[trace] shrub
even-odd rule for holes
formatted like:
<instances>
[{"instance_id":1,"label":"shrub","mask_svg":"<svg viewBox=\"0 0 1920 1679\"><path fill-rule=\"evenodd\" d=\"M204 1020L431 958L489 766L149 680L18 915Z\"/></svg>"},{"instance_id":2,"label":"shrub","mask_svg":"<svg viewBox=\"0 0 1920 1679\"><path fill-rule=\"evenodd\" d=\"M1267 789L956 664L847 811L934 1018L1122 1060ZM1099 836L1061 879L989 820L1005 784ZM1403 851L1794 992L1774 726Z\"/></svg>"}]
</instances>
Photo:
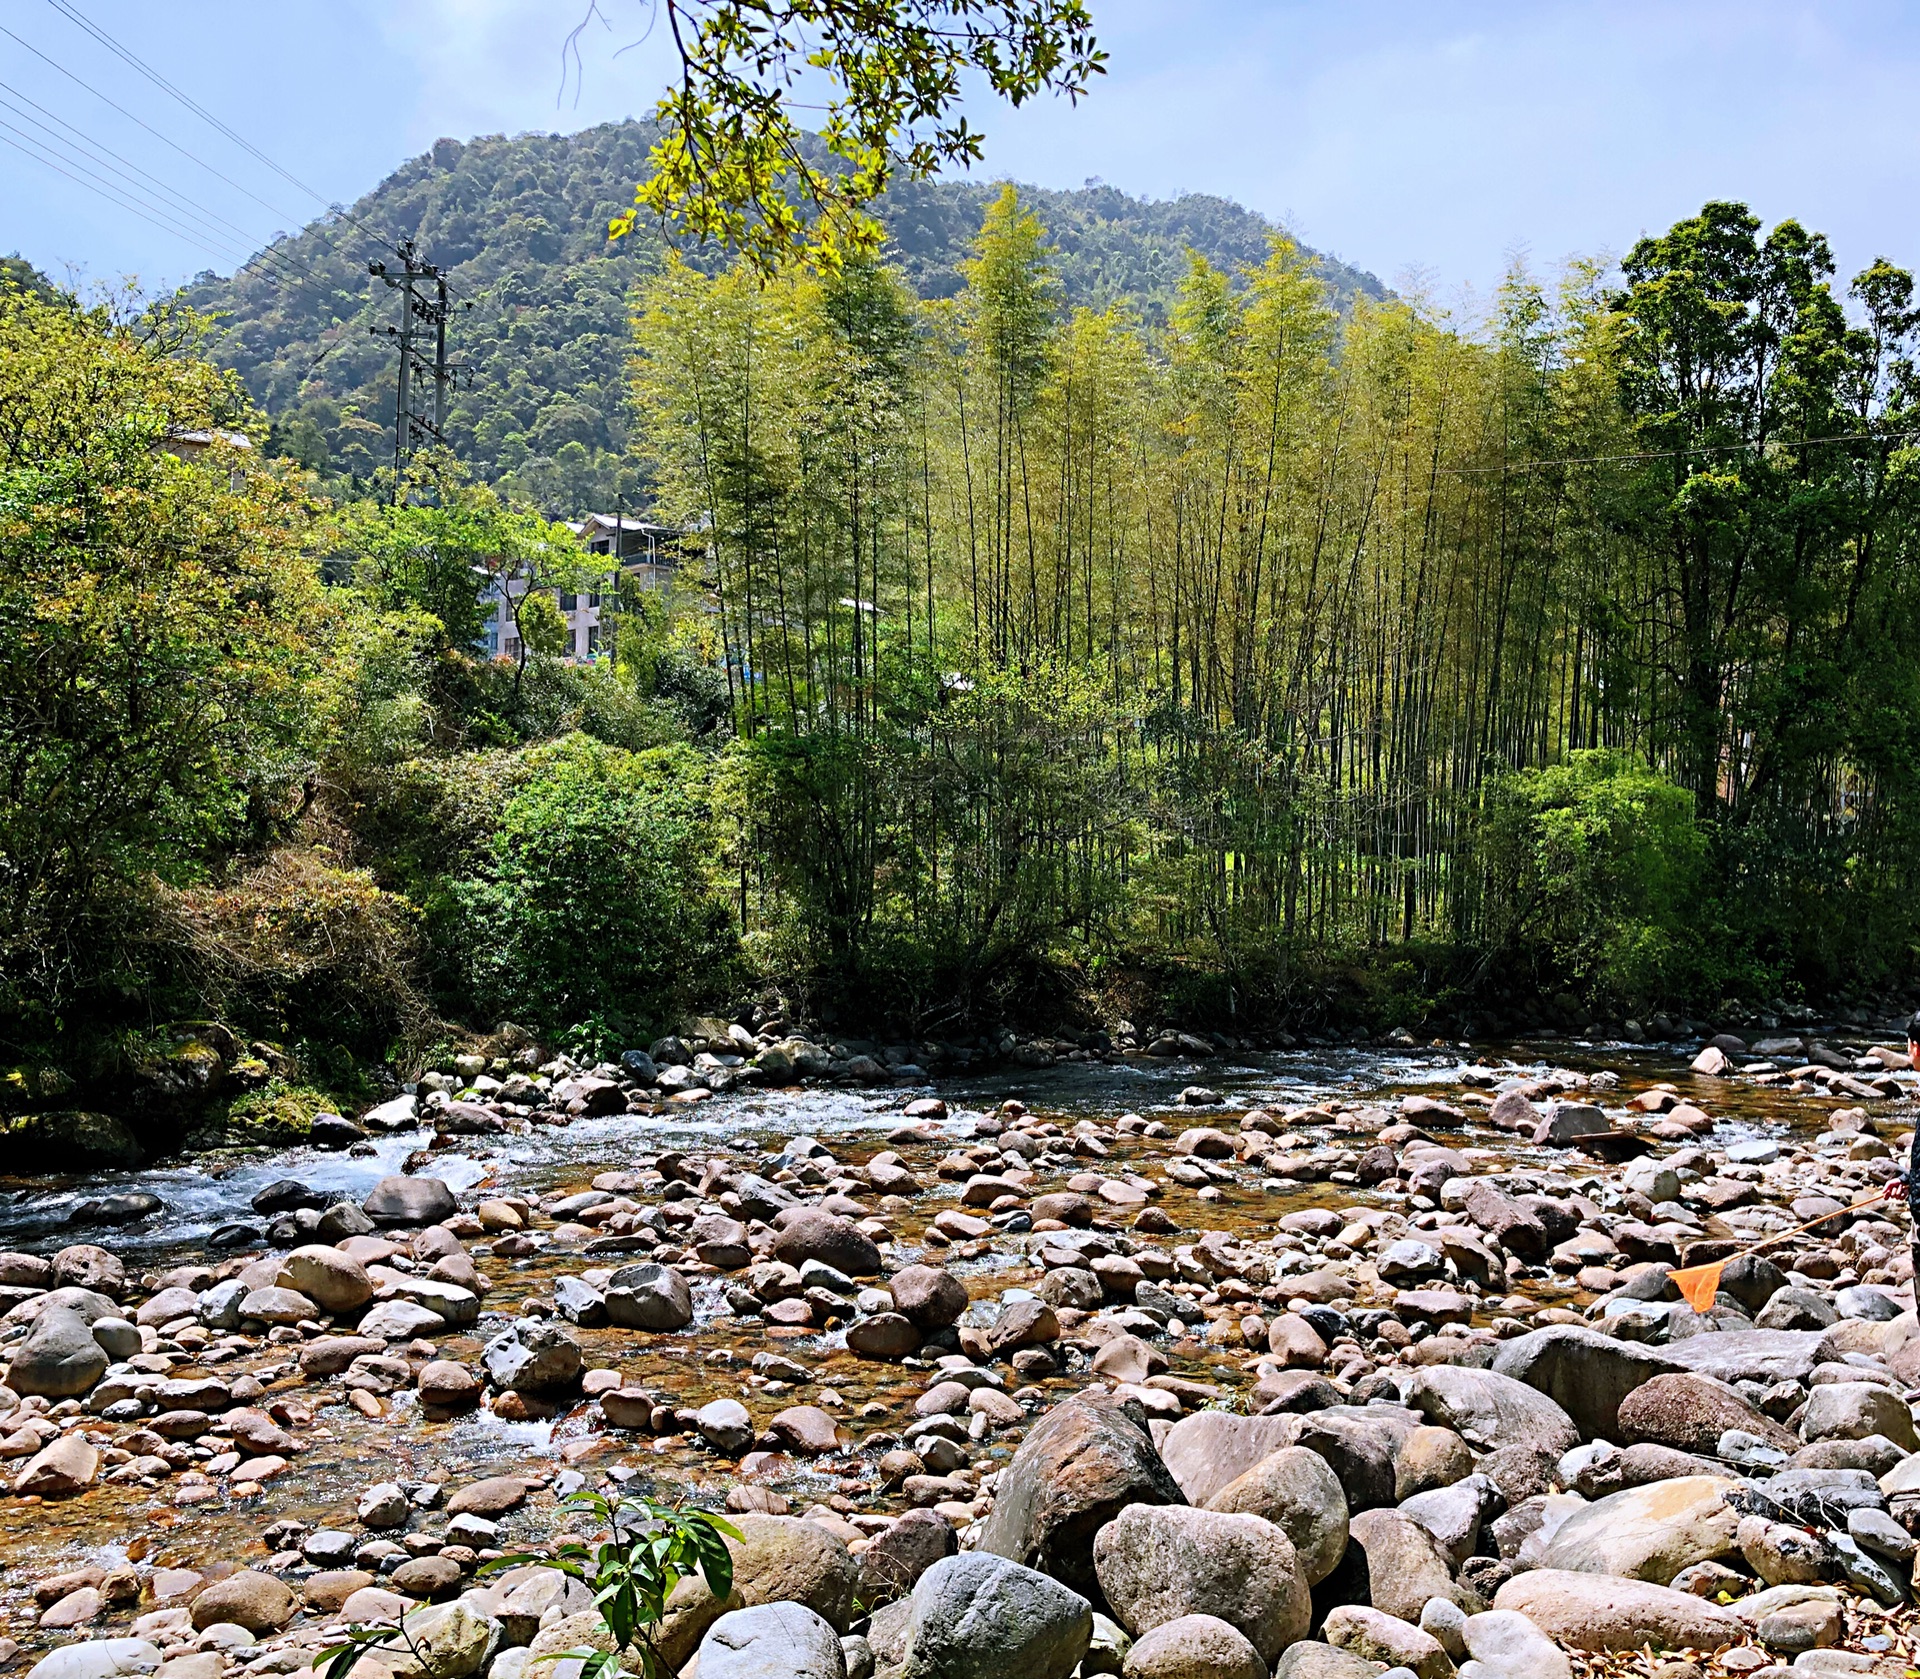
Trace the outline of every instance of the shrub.
<instances>
[{"instance_id":1,"label":"shrub","mask_svg":"<svg viewBox=\"0 0 1920 1679\"><path fill-rule=\"evenodd\" d=\"M505 1016L549 1034L592 1020L635 1031L665 1025L703 1001L723 994L737 976L737 946L725 911L706 876L709 840L702 762L683 748L633 753L576 735L526 751L520 762L526 777L507 798L480 867L450 885L457 950L451 952L473 1004L491 1018Z\"/></svg>"},{"instance_id":2,"label":"shrub","mask_svg":"<svg viewBox=\"0 0 1920 1679\"><path fill-rule=\"evenodd\" d=\"M433 1018L413 979L417 916L405 899L381 889L366 871L340 868L326 851L291 846L280 849L225 884L181 891L158 887L149 935L156 966L184 982L206 1008L250 1022L258 1029L381 1054L396 1044L422 1041Z\"/></svg>"},{"instance_id":3,"label":"shrub","mask_svg":"<svg viewBox=\"0 0 1920 1679\"><path fill-rule=\"evenodd\" d=\"M1537 979L1574 984L1630 1005L1683 994L1717 982L1703 891L1708 857L1707 835L1695 819L1693 795L1625 754L1604 750L1573 752L1564 764L1524 771L1495 782L1488 792L1482 839L1489 951L1532 963Z\"/></svg>"}]
</instances>

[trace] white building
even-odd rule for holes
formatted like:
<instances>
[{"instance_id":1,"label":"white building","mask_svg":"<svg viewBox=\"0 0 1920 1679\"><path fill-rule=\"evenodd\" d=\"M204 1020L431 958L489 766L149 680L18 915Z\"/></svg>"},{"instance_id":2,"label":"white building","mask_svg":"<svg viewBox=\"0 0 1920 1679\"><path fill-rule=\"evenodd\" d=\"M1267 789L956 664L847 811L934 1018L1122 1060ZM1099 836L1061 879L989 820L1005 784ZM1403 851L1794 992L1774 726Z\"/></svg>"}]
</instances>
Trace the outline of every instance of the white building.
<instances>
[{"instance_id":1,"label":"white building","mask_svg":"<svg viewBox=\"0 0 1920 1679\"><path fill-rule=\"evenodd\" d=\"M591 554L606 555L612 563L602 586L585 592L554 590L557 606L568 627L567 662L591 662L602 652L602 598L612 594L615 572L649 590L662 591L674 578L677 560L674 544L680 534L675 528L624 516L591 514L567 524ZM485 597L495 604L482 633L485 654L518 663L522 653L511 604L524 596L527 584L517 580L491 585Z\"/></svg>"}]
</instances>

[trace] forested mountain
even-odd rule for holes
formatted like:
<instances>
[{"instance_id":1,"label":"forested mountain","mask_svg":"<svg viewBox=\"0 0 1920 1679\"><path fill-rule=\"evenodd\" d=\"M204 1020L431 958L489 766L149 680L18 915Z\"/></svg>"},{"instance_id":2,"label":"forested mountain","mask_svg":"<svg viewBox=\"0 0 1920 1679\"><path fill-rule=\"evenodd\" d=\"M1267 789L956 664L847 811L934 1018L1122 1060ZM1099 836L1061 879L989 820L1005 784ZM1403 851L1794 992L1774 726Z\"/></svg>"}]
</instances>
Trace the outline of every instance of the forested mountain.
<instances>
[{"instance_id":1,"label":"forested mountain","mask_svg":"<svg viewBox=\"0 0 1920 1679\"><path fill-rule=\"evenodd\" d=\"M206 274L184 296L223 321L213 354L238 370L275 421L278 447L334 479L363 478L389 457L396 353L383 328L398 319L395 296L366 270L368 259L385 255L373 236L416 239L424 257L449 269L457 305L450 343L468 370L450 416L450 442L475 471L557 515L633 497L643 488L626 454L628 290L658 266L663 243L647 229L620 243L605 239L607 220L629 204L653 138L651 124L629 121L575 134L440 140L339 216L314 223L229 280ZM1125 298L1149 321L1163 318L1191 248L1229 270L1264 259L1271 223L1228 200L1199 194L1156 203L1092 183L1079 191L1022 190L1049 230L1067 302L1100 307ZM950 296L994 188L983 180L904 184L882 206L897 261L923 297ZM1319 268L1339 303L1383 290L1374 277L1323 257Z\"/></svg>"}]
</instances>

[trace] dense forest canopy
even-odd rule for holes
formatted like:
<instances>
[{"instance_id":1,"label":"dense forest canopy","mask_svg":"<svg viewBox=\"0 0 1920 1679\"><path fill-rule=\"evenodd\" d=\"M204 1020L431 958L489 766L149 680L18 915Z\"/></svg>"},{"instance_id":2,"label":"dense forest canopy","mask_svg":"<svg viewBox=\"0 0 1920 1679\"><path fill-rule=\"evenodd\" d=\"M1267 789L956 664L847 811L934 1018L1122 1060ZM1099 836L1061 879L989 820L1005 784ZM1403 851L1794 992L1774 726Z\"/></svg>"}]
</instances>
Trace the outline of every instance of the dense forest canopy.
<instances>
[{"instance_id":1,"label":"dense forest canopy","mask_svg":"<svg viewBox=\"0 0 1920 1679\"><path fill-rule=\"evenodd\" d=\"M229 280L207 276L186 290L186 300L222 323L212 354L237 371L276 424L276 444L331 481L366 479L390 457L395 355L391 342L372 333L393 318L392 294L365 271L374 250L360 227L417 240L425 257L448 268L456 301L453 353L472 370L452 408L449 442L475 474L560 516L632 501L645 490L632 456L625 379L628 289L658 269L665 243L644 221L622 241L607 239L608 221L628 206L658 132L651 123L620 122L574 134L442 140L349 208L352 219L329 218L275 244L273 261L255 261ZM1029 194L1049 228L1067 301L1099 308L1126 298L1149 320L1163 319L1192 247L1228 270L1262 258L1270 224L1227 200L1197 195L1151 203L1093 183L1079 191ZM971 180L899 181L879 207L894 259L922 297L952 296L993 186ZM1372 277L1323 258L1322 271L1341 302L1382 291Z\"/></svg>"},{"instance_id":2,"label":"dense forest canopy","mask_svg":"<svg viewBox=\"0 0 1920 1679\"><path fill-rule=\"evenodd\" d=\"M565 529L447 456L357 499L299 460L297 420L265 418L226 356L250 329L170 305L133 322L13 285L0 290L0 676L10 788L0 822L5 1037L29 1060L193 1017L265 1034L311 1077L413 1052L445 1023L515 1022L594 1052L745 998L897 1033L966 1035L1005 1019L1510 1027L1658 1009L1765 1010L1798 993L1870 1001L1913 978L1919 694L1911 277L1879 262L1841 288L1820 237L1719 202L1634 247L1616 273L1578 264L1552 282L1515 268L1483 321L1351 289L1271 228L1230 264L1189 248L1176 279L1100 290L1099 264L1045 222L1045 197L993 194L951 271L869 259L775 275L663 253L616 286L627 322L591 371L625 415L619 465L687 538L670 587L608 586ZM438 183L433 237L512 266L445 164L422 164L413 186ZM509 391L555 363L476 308L470 354L518 356ZM599 657L581 661L555 601L605 588ZM510 598L516 634L495 658L479 644L482 584ZM581 233L520 219L518 264ZM484 385L468 400L476 437L504 413ZM922 206L950 234L962 211L942 186Z\"/></svg>"}]
</instances>

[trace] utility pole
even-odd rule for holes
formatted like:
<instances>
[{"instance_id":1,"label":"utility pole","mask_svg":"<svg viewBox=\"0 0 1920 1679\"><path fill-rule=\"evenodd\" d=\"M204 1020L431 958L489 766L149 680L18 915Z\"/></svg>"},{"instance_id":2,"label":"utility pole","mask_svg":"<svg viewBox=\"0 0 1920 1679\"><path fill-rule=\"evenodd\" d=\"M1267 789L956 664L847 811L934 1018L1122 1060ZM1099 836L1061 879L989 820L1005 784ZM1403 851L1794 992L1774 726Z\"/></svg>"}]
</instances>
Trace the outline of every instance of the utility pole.
<instances>
[{"instance_id":1,"label":"utility pole","mask_svg":"<svg viewBox=\"0 0 1920 1679\"><path fill-rule=\"evenodd\" d=\"M442 269L418 259L415 244L409 238L396 247L404 268L400 274L390 273L384 261L369 262L369 272L402 293L401 325L369 329L375 334L398 339L399 360L394 447L395 496L413 453L421 447L444 444L449 384L463 369L447 361L447 324L450 308L447 283ZM430 364L420 349L423 327L433 327L434 348ZM431 379L433 388L430 414L420 400L425 382Z\"/></svg>"}]
</instances>

